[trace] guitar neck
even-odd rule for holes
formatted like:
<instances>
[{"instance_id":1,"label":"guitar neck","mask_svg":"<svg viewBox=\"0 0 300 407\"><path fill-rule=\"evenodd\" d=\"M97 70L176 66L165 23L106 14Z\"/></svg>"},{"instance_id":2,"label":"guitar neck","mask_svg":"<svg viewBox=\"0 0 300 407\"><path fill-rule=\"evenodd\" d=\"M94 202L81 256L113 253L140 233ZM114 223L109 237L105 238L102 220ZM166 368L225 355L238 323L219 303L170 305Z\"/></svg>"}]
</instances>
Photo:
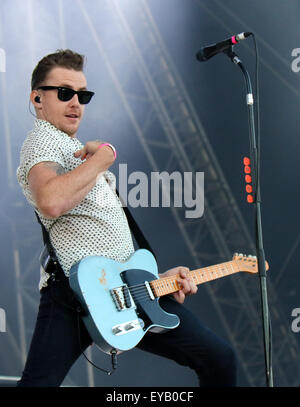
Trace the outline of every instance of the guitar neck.
<instances>
[{"instance_id":1,"label":"guitar neck","mask_svg":"<svg viewBox=\"0 0 300 407\"><path fill-rule=\"evenodd\" d=\"M236 265L234 261L228 261L217 265L211 266L190 271L187 273L188 277L197 285L239 272L239 268ZM181 286L178 281L179 275L175 275L173 276L165 277L149 282L155 297L159 297L173 293L180 290Z\"/></svg>"}]
</instances>

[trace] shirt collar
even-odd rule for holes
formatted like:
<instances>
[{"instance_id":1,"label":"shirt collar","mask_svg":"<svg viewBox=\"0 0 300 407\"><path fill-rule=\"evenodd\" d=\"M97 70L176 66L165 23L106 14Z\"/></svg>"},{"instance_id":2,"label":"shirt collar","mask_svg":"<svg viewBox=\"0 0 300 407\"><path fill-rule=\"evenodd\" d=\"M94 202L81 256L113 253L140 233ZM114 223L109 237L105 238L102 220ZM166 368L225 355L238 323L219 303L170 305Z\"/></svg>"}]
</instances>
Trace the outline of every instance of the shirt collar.
<instances>
[{"instance_id":1,"label":"shirt collar","mask_svg":"<svg viewBox=\"0 0 300 407\"><path fill-rule=\"evenodd\" d=\"M34 124L38 129L42 128L46 129L51 132L55 132L57 134L62 136L66 136L69 138L71 138L68 134L60 130L53 125L49 122L45 120L40 119L36 119Z\"/></svg>"}]
</instances>

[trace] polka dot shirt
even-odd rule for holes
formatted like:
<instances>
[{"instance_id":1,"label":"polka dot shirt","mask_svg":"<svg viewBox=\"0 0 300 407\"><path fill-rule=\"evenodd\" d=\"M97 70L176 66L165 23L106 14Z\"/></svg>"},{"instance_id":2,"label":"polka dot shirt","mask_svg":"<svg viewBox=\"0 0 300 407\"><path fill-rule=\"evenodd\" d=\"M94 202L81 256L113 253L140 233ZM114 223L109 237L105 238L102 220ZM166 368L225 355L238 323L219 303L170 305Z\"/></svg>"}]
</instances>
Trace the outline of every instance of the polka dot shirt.
<instances>
[{"instance_id":1,"label":"polka dot shirt","mask_svg":"<svg viewBox=\"0 0 300 407\"><path fill-rule=\"evenodd\" d=\"M80 159L74 157L74 152L82 148L83 144L76 138L72 138L52 125L47 121L36 119L33 130L29 133L21 148L20 159L20 164L17 170L17 178L26 198L38 213L42 222L49 233L50 239L64 273L68 276L71 266L85 257L91 255L98 255L110 258L120 262L127 260L134 251L133 241L126 217L119 199L115 192L116 186L115 176L110 171L106 171L99 179L96 184L81 202L74 208L58 218L46 218L37 208L28 185L28 173L33 166L41 162L55 162L61 165L67 173L83 163ZM41 266L39 290L46 286L49 276Z\"/></svg>"}]
</instances>

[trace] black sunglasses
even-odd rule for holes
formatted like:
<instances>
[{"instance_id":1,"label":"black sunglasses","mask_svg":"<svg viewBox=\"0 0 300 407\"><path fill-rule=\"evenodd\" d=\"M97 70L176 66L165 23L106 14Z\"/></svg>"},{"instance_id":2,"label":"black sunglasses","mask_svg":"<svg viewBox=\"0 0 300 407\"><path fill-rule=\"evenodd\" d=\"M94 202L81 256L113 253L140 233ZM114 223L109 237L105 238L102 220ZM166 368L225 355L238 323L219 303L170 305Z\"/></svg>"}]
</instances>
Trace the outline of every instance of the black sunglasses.
<instances>
[{"instance_id":1,"label":"black sunglasses","mask_svg":"<svg viewBox=\"0 0 300 407\"><path fill-rule=\"evenodd\" d=\"M82 90L84 91L76 91L70 88L54 86L41 86L36 89L48 90L52 90L57 89L58 91L57 95L59 100L64 101L68 101L72 99L75 94L79 95L78 96L78 99L80 104L88 104L93 96L95 92L88 91Z\"/></svg>"}]
</instances>

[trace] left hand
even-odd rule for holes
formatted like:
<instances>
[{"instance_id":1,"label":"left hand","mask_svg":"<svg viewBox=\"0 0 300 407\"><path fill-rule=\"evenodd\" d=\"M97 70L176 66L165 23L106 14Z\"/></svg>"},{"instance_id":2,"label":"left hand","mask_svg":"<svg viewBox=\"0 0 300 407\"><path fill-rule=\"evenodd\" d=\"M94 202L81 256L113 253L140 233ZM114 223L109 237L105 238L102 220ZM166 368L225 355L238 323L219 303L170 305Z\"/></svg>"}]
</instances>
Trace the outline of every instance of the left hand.
<instances>
[{"instance_id":1,"label":"left hand","mask_svg":"<svg viewBox=\"0 0 300 407\"><path fill-rule=\"evenodd\" d=\"M177 275L179 276L176 279L182 288L178 291L172 294L176 301L182 304L184 302L186 294L187 295L191 295L196 293L198 289L195 283L188 276L189 268L181 266L179 266L171 269L162 274L158 275L161 277L165 277Z\"/></svg>"}]
</instances>

